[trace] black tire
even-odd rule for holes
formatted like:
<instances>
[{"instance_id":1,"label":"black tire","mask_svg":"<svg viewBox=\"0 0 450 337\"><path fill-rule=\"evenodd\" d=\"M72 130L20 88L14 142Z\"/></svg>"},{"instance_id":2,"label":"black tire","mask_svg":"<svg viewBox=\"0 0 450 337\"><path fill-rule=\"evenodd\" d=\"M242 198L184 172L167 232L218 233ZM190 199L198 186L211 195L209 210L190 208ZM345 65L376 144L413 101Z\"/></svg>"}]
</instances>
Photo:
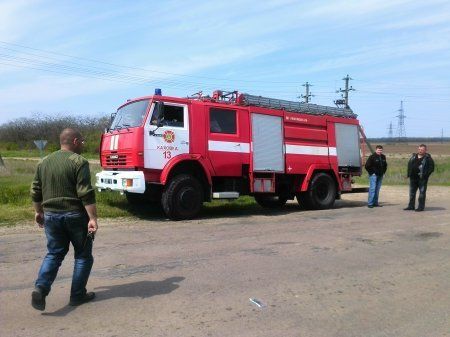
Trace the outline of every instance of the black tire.
<instances>
[{"instance_id":1,"label":"black tire","mask_svg":"<svg viewBox=\"0 0 450 337\"><path fill-rule=\"evenodd\" d=\"M305 201L307 197L307 192L300 192L296 194L297 203L298 203L301 210L305 210L308 209L308 206Z\"/></svg>"},{"instance_id":2,"label":"black tire","mask_svg":"<svg viewBox=\"0 0 450 337\"><path fill-rule=\"evenodd\" d=\"M282 197L278 196L262 194L256 194L254 197L257 203L263 208L276 209L282 208L286 203L287 202L287 198Z\"/></svg>"},{"instance_id":3,"label":"black tire","mask_svg":"<svg viewBox=\"0 0 450 337\"><path fill-rule=\"evenodd\" d=\"M203 190L201 185L197 179L190 175L184 174L180 174L171 179L171 181L166 185L162 195L161 203L166 216L173 220L182 220L191 219L198 215L202 207L204 199L203 196Z\"/></svg>"},{"instance_id":4,"label":"black tire","mask_svg":"<svg viewBox=\"0 0 450 337\"><path fill-rule=\"evenodd\" d=\"M331 208L334 204L336 197L337 190L335 182L333 178L329 174L325 173L317 173L313 178L310 184L308 191L304 193L297 194L297 200L299 204L307 209L327 209Z\"/></svg>"}]
</instances>

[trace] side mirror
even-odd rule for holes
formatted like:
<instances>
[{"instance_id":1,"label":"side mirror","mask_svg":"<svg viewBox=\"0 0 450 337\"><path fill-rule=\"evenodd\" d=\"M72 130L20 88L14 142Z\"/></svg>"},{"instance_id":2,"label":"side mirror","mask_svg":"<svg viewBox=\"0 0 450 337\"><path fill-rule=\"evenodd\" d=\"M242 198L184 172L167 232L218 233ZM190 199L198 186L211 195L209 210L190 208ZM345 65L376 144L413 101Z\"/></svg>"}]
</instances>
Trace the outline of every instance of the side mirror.
<instances>
[{"instance_id":1,"label":"side mirror","mask_svg":"<svg viewBox=\"0 0 450 337\"><path fill-rule=\"evenodd\" d=\"M110 118L110 122L108 127L106 128L105 129L105 133L109 132L112 128L112 124L117 114L117 112L113 112L115 113L111 113Z\"/></svg>"},{"instance_id":2,"label":"side mirror","mask_svg":"<svg viewBox=\"0 0 450 337\"><path fill-rule=\"evenodd\" d=\"M110 122L112 123L117 114L117 112L113 112L115 113L111 113L110 118Z\"/></svg>"},{"instance_id":3,"label":"side mirror","mask_svg":"<svg viewBox=\"0 0 450 337\"><path fill-rule=\"evenodd\" d=\"M157 127L161 127L163 126L164 114L164 103L162 102L157 102L156 107L157 124L156 122Z\"/></svg>"}]
</instances>

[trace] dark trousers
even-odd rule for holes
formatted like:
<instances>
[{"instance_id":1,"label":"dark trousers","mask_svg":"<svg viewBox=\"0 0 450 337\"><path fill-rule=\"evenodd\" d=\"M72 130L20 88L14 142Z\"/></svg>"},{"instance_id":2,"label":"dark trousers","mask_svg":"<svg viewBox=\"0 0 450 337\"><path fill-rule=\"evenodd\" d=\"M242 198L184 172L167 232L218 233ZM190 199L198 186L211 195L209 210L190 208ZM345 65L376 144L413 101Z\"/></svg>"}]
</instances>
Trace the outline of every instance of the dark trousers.
<instances>
[{"instance_id":1,"label":"dark trousers","mask_svg":"<svg viewBox=\"0 0 450 337\"><path fill-rule=\"evenodd\" d=\"M415 178L410 177L409 199L409 203L408 207L413 208L415 207L415 202L417 190L419 190L418 205L418 209L422 209L422 211L425 207L426 193L428 179L420 179L419 177Z\"/></svg>"}]
</instances>

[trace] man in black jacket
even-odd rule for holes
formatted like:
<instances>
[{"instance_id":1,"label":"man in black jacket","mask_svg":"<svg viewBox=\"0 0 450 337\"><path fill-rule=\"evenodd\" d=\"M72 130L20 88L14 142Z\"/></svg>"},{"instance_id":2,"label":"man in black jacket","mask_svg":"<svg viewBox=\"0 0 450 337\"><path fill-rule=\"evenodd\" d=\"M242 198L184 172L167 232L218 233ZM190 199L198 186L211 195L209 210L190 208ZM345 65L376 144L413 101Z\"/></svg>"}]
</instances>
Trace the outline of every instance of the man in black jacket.
<instances>
[{"instance_id":1,"label":"man in black jacket","mask_svg":"<svg viewBox=\"0 0 450 337\"><path fill-rule=\"evenodd\" d=\"M381 186L383 177L387 169L387 163L385 155L382 153L384 148L380 145L376 145L376 151L366 160L365 168L369 175L369 183L368 206L370 208L377 207L381 207L378 202L379 193Z\"/></svg>"},{"instance_id":2,"label":"man in black jacket","mask_svg":"<svg viewBox=\"0 0 450 337\"><path fill-rule=\"evenodd\" d=\"M418 149L418 153L414 153L409 160L408 165L407 172L407 176L410 180L409 199L409 203L405 210L415 210L415 202L417 189L419 190L418 205L417 212L423 211L425 207L426 192L428 179L434 170L434 162L430 154L427 153L427 147L425 144L421 144Z\"/></svg>"}]
</instances>

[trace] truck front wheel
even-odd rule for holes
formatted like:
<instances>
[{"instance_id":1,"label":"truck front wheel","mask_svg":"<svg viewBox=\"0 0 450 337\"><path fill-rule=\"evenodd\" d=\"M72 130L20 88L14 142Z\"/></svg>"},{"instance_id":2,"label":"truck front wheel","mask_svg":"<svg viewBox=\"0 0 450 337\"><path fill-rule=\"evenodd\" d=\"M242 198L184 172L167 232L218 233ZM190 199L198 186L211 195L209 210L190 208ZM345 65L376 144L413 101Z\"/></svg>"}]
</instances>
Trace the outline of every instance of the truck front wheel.
<instances>
[{"instance_id":1,"label":"truck front wheel","mask_svg":"<svg viewBox=\"0 0 450 337\"><path fill-rule=\"evenodd\" d=\"M201 210L204 198L203 197L203 190L201 185L195 177L185 174L180 174L171 179L169 183L165 187L162 196L161 203L166 216L173 220L182 220L194 218Z\"/></svg>"},{"instance_id":2,"label":"truck front wheel","mask_svg":"<svg viewBox=\"0 0 450 337\"><path fill-rule=\"evenodd\" d=\"M308 209L326 209L331 208L334 204L337 190L335 182L329 174L325 173L317 173L313 178L310 184L308 191L304 193L297 195L297 199L300 205Z\"/></svg>"}]
</instances>

